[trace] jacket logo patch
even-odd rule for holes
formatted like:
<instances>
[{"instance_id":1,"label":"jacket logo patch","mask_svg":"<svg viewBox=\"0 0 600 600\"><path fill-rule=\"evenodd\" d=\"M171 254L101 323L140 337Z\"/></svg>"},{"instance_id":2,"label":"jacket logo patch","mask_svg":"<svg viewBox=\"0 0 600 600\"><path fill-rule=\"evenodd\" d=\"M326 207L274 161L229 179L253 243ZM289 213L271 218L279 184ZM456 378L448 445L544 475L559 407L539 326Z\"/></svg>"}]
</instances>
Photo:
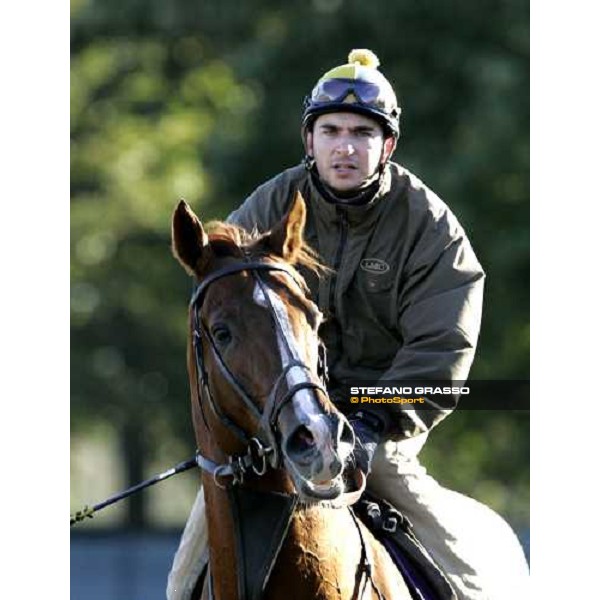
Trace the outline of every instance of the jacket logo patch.
<instances>
[{"instance_id":1,"label":"jacket logo patch","mask_svg":"<svg viewBox=\"0 0 600 600\"><path fill-rule=\"evenodd\" d=\"M360 264L360 268L370 273L377 274L384 274L390 270L389 264L384 261L380 259L374 258L366 258L361 260Z\"/></svg>"}]
</instances>

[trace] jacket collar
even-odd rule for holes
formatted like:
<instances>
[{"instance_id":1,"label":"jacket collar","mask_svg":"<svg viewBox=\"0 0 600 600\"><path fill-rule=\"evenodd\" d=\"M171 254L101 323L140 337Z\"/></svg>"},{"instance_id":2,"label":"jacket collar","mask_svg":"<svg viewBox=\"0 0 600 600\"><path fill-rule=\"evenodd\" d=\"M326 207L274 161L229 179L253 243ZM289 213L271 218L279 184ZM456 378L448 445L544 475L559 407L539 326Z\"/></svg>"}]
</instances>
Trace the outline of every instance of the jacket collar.
<instances>
[{"instance_id":1,"label":"jacket collar","mask_svg":"<svg viewBox=\"0 0 600 600\"><path fill-rule=\"evenodd\" d=\"M379 188L370 201L362 205L340 204L336 204L325 199L315 183L310 173L307 174L311 193L311 198L315 199L315 207L320 215L326 220L331 222L339 220L339 213L344 213L347 215L348 223L353 227L365 228L370 226L372 222L376 217L379 211L376 209L383 200L391 188L391 178L390 163L385 165L384 171L381 177Z\"/></svg>"}]
</instances>

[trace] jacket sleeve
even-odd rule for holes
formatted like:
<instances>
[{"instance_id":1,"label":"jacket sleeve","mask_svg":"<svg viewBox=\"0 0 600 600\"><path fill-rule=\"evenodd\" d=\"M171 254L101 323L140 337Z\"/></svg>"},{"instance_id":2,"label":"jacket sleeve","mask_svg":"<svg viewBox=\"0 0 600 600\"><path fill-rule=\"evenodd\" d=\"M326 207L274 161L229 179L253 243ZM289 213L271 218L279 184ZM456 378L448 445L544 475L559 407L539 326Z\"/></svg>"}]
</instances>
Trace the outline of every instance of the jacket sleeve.
<instances>
[{"instance_id":1,"label":"jacket sleeve","mask_svg":"<svg viewBox=\"0 0 600 600\"><path fill-rule=\"evenodd\" d=\"M428 213L427 225L413 242L413 248L407 260L405 273L398 298L397 327L403 342L390 367L381 378L382 382L416 382L420 385L463 385L467 378L474 356L480 328L483 296L484 273L462 228L452 213L447 208L435 217ZM441 397L436 395L434 399L425 397L425 403L421 408L409 409L397 408L390 413L389 433L393 436L411 437L431 429L457 406L459 395Z\"/></svg>"},{"instance_id":2,"label":"jacket sleeve","mask_svg":"<svg viewBox=\"0 0 600 600\"><path fill-rule=\"evenodd\" d=\"M284 172L260 186L234 211L227 217L226 221L244 228L250 232L256 229L261 233L270 230L284 215L291 196L289 181Z\"/></svg>"}]
</instances>

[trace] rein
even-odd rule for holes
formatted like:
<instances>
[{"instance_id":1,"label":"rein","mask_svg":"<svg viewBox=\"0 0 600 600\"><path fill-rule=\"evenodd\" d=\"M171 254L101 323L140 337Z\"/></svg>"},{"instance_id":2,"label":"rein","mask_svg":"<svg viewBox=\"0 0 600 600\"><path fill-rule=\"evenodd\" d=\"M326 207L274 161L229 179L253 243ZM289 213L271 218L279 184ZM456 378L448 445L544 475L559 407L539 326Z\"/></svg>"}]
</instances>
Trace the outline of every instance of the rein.
<instances>
[{"instance_id":1,"label":"rein","mask_svg":"<svg viewBox=\"0 0 600 600\"><path fill-rule=\"evenodd\" d=\"M90 507L86 505L80 510L70 517L70 527L88 518L93 518L94 514L102 509L157 483L165 480L175 475L188 470L196 466L200 466L196 457L195 457L182 462L171 468L155 476L110 497L104 501Z\"/></svg>"}]
</instances>

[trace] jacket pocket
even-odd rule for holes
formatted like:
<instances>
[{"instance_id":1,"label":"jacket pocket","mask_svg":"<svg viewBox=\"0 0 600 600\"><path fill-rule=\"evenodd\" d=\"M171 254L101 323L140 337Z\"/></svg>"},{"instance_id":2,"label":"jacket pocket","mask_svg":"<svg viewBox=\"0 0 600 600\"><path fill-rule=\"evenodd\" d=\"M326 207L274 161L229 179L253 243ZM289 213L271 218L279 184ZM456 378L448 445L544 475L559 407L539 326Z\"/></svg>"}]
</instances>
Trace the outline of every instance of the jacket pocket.
<instances>
[{"instance_id":1,"label":"jacket pocket","mask_svg":"<svg viewBox=\"0 0 600 600\"><path fill-rule=\"evenodd\" d=\"M364 287L365 290L370 293L374 293L389 292L393 284L394 278L394 272L389 272L387 273L381 274L361 273Z\"/></svg>"},{"instance_id":2,"label":"jacket pocket","mask_svg":"<svg viewBox=\"0 0 600 600\"><path fill-rule=\"evenodd\" d=\"M367 322L370 322L370 327L376 326L381 327L392 334L391 329L395 328L396 324L396 305L394 289L395 281L395 272L391 272L379 274L375 273L367 273L363 271L359 276L360 285L361 306L360 311L366 318Z\"/></svg>"}]
</instances>

